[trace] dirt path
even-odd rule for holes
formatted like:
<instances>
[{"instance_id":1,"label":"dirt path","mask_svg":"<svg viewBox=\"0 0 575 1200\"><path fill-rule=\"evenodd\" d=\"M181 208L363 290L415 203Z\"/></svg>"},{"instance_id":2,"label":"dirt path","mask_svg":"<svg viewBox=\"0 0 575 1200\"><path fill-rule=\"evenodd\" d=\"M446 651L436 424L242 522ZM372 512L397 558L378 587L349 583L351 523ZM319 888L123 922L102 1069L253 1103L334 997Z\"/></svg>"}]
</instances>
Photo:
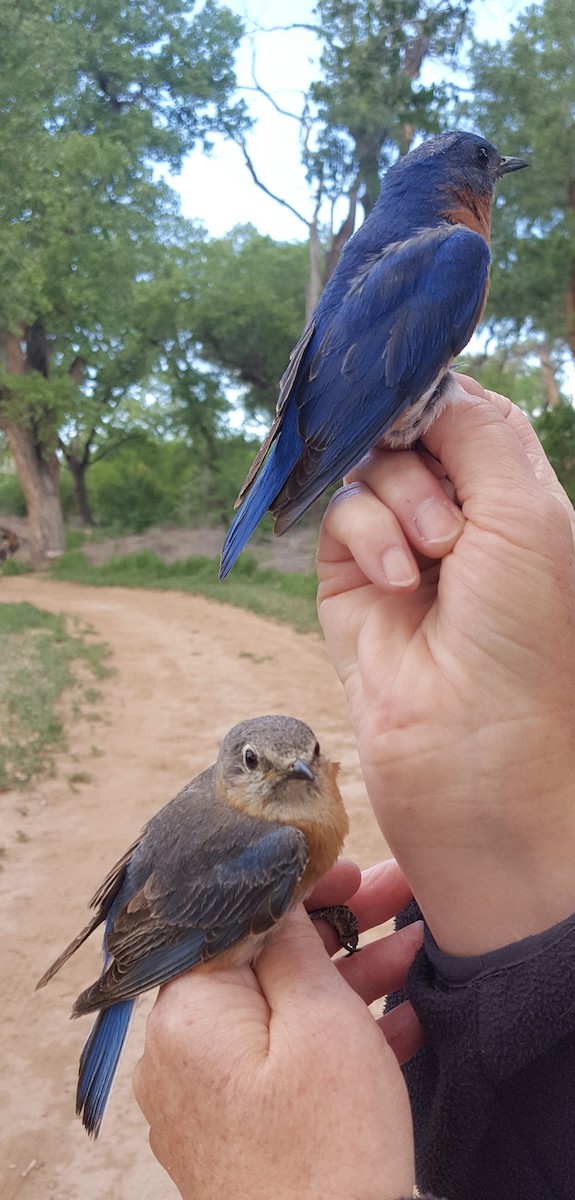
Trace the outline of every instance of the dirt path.
<instances>
[{"instance_id":1,"label":"dirt path","mask_svg":"<svg viewBox=\"0 0 575 1200\"><path fill-rule=\"evenodd\" d=\"M107 870L148 817L213 758L222 735L240 718L276 711L297 715L314 727L329 754L342 760L342 786L353 824L347 850L364 866L387 854L366 801L342 694L319 637L300 635L246 612L182 594L78 587L31 577L12 577L0 581L0 602L31 601L40 607L77 616L90 623L111 647L116 675L102 685L101 723L81 722L71 731L69 753L61 759L57 777L31 789L27 795L7 793L0 796L0 842L5 848L0 876L0 1012L2 1059L0 1090L0 1196L5 1200L175 1200L177 1193L147 1148L147 1128L131 1095L131 1069L142 1051L144 1020L152 1001L147 996L139 1008L100 1140L90 1143L73 1112L78 1056L89 1025L66 1019L72 1000L99 970L98 946L86 946L45 991L34 993L35 980L84 923L87 900ZM91 779L73 791L66 778L73 772L89 772Z\"/></svg>"}]
</instances>

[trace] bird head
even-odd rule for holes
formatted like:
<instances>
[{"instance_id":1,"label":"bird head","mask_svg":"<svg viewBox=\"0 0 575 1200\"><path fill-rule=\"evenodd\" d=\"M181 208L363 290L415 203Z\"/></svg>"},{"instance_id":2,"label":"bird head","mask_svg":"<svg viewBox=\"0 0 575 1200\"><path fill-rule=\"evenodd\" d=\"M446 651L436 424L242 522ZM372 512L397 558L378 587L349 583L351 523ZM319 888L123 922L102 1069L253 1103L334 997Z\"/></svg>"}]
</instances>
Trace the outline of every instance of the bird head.
<instances>
[{"instance_id":1,"label":"bird head","mask_svg":"<svg viewBox=\"0 0 575 1200\"><path fill-rule=\"evenodd\" d=\"M498 180L507 174L529 165L520 158L504 156L486 139L473 133L450 131L428 140L394 164L390 171L411 175L422 183L426 180L429 186L450 184L456 187L469 189L478 196L490 197Z\"/></svg>"},{"instance_id":2,"label":"bird head","mask_svg":"<svg viewBox=\"0 0 575 1200\"><path fill-rule=\"evenodd\" d=\"M236 806L253 815L273 820L293 820L295 815L311 815L329 780L329 789L335 779L336 767L323 757L316 736L308 726L295 718L270 715L245 721L233 727L223 740L215 767L215 782L220 793Z\"/></svg>"}]
</instances>

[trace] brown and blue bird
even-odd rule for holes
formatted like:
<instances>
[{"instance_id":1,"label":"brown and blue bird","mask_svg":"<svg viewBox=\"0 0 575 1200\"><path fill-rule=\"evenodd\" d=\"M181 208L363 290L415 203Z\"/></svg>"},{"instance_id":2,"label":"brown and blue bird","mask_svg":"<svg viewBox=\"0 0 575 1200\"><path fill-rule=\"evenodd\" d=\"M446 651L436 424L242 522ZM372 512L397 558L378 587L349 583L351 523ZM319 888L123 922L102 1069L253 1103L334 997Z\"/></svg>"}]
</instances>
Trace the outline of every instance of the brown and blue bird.
<instances>
[{"instance_id":1,"label":"brown and blue bird","mask_svg":"<svg viewBox=\"0 0 575 1200\"><path fill-rule=\"evenodd\" d=\"M100 924L104 923L104 966L100 977L77 998L71 1015L99 1013L81 1054L76 1109L90 1135L97 1136L125 1043L138 995L191 969L207 969L253 962L266 940L288 912L309 894L319 879L336 861L348 830L348 819L337 784L338 765L324 758L312 729L297 719L281 716L264 716L237 724L223 739L216 763L195 778L145 825L143 831L113 867L90 902L96 914L42 977L37 986L43 987ZM357 946L357 929L348 911L334 910L341 943L351 951Z\"/></svg>"},{"instance_id":2,"label":"brown and blue bird","mask_svg":"<svg viewBox=\"0 0 575 1200\"><path fill-rule=\"evenodd\" d=\"M472 132L447 132L424 143L396 162L385 174L378 199L366 221L345 246L340 261L294 351L281 382L275 419L239 493L239 509L223 545L219 577L225 578L266 511L273 513L276 534L287 532L328 487L343 477L382 437L391 448L406 448L423 435L450 398L451 364L467 344L484 312L489 286L491 209L495 186L502 177L527 165L522 159L502 156L492 144Z\"/></svg>"}]
</instances>

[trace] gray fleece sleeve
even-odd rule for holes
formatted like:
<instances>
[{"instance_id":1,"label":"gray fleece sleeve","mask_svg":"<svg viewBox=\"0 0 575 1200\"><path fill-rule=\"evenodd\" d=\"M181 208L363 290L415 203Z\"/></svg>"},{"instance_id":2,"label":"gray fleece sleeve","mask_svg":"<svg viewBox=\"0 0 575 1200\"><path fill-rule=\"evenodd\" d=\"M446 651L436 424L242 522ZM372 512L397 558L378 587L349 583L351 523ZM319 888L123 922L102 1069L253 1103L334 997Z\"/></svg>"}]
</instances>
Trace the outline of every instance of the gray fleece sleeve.
<instances>
[{"instance_id":1,"label":"gray fleece sleeve","mask_svg":"<svg viewBox=\"0 0 575 1200\"><path fill-rule=\"evenodd\" d=\"M450 1200L572 1200L575 1193L575 915L543 933L479 957L458 959L442 953L426 928L424 945L412 966L407 992L426 1033L426 1045L405 1068L414 1117L418 1185ZM416 916L412 909L403 924Z\"/></svg>"}]
</instances>

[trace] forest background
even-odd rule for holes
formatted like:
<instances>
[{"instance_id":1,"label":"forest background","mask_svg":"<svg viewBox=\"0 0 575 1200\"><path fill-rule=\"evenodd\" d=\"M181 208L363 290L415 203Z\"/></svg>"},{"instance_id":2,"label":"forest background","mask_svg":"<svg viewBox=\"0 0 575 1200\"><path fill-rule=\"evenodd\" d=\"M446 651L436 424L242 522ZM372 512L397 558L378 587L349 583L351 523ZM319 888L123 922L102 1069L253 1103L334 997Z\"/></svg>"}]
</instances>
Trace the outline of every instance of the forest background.
<instances>
[{"instance_id":1,"label":"forest background","mask_svg":"<svg viewBox=\"0 0 575 1200\"><path fill-rule=\"evenodd\" d=\"M37 566L59 557L66 548L66 525L92 533L138 532L158 523L222 527L229 522L235 496L275 406L278 381L305 322L349 237L375 203L381 171L425 137L454 126L479 131L508 153L529 159L529 176L508 179L494 209L492 289L482 329L461 362L484 383L508 394L528 412L569 494L575 501L575 8L557 0L526 6L506 0L333 0L265 5L265 20L210 0L202 6L170 0L79 3L29 0L25 8L0 0L0 514L27 515L30 556ZM273 237L262 222L236 224L246 208L275 214ZM292 64L293 86L273 83L278 43L283 64ZM264 122L270 131L267 143L257 136ZM211 213L224 230L211 232Z\"/></svg>"}]
</instances>

